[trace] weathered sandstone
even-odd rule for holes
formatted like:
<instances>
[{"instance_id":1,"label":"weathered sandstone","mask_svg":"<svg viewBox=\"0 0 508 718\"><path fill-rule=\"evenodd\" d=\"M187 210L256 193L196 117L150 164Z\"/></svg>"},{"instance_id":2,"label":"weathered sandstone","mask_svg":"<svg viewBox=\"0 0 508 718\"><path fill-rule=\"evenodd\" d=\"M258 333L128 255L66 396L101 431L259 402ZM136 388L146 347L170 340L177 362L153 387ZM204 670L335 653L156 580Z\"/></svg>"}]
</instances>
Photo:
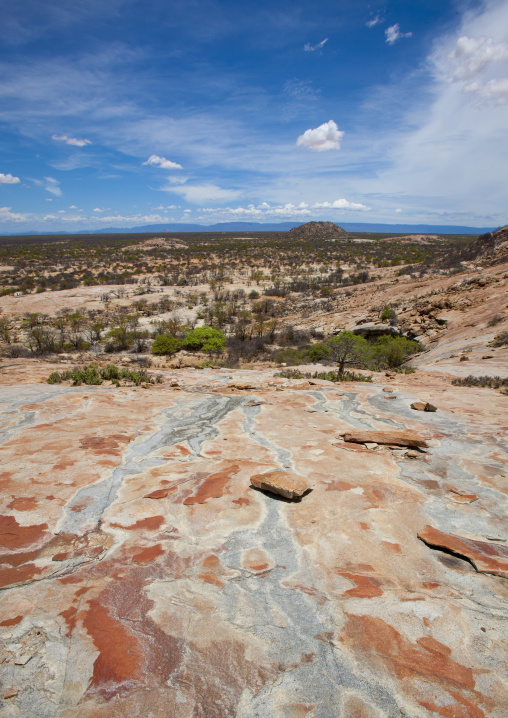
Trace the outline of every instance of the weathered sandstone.
<instances>
[{"instance_id":1,"label":"weathered sandstone","mask_svg":"<svg viewBox=\"0 0 508 718\"><path fill-rule=\"evenodd\" d=\"M289 472L277 471L272 471L266 473L253 475L250 480L252 486L284 497L288 499L294 499L299 498L313 486L307 479Z\"/></svg>"},{"instance_id":2,"label":"weathered sandstone","mask_svg":"<svg viewBox=\"0 0 508 718\"><path fill-rule=\"evenodd\" d=\"M395 431L391 430L377 431L354 430L348 431L343 434L344 441L356 443L374 443L388 445L416 447L427 447L428 445L425 439L424 439L415 432L409 431Z\"/></svg>"}]
</instances>

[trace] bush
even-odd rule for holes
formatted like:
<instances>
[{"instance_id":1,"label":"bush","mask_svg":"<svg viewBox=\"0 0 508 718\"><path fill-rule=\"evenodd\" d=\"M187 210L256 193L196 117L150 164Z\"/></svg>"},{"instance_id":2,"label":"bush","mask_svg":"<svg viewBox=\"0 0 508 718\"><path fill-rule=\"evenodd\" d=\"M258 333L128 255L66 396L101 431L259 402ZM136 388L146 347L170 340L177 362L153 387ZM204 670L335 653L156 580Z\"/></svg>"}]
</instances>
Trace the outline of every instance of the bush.
<instances>
[{"instance_id":1,"label":"bush","mask_svg":"<svg viewBox=\"0 0 508 718\"><path fill-rule=\"evenodd\" d=\"M411 355L420 351L420 345L415 341L409 340L404 337L393 337L388 335L380 337L374 344L373 349L374 355L373 359L374 365L384 368L394 368L398 367Z\"/></svg>"},{"instance_id":2,"label":"bush","mask_svg":"<svg viewBox=\"0 0 508 718\"><path fill-rule=\"evenodd\" d=\"M307 351L308 357L311 362L317 362L328 359L330 358L331 352L330 347L324 342L319 342L312 345Z\"/></svg>"},{"instance_id":3,"label":"bush","mask_svg":"<svg viewBox=\"0 0 508 718\"><path fill-rule=\"evenodd\" d=\"M500 347L504 346L508 344L508 331L505 331L495 337L492 343L493 348L494 347Z\"/></svg>"},{"instance_id":4,"label":"bush","mask_svg":"<svg viewBox=\"0 0 508 718\"><path fill-rule=\"evenodd\" d=\"M462 379L460 378L452 380L452 385L470 387L487 387L495 389L508 386L508 378L485 376L481 376L477 377L470 375L467 377Z\"/></svg>"},{"instance_id":5,"label":"bush","mask_svg":"<svg viewBox=\"0 0 508 718\"><path fill-rule=\"evenodd\" d=\"M191 330L185 337L183 341L183 347L186 349L220 353L224 349L225 343L225 337L223 332L207 325Z\"/></svg>"},{"instance_id":6,"label":"bush","mask_svg":"<svg viewBox=\"0 0 508 718\"><path fill-rule=\"evenodd\" d=\"M393 319L396 319L396 312L391 308L387 306L385 306L382 311L382 312L380 316L381 321L389 321Z\"/></svg>"},{"instance_id":7,"label":"bush","mask_svg":"<svg viewBox=\"0 0 508 718\"><path fill-rule=\"evenodd\" d=\"M55 384L70 380L74 386L80 386L81 384L92 385L100 385L104 380L111 381L118 386L121 379L132 381L137 387L142 383L154 383L154 379L143 369L137 370L121 369L113 365L108 365L103 367L93 364L82 367L74 367L73 369L62 372L52 372L47 380L47 384Z\"/></svg>"},{"instance_id":8,"label":"bush","mask_svg":"<svg viewBox=\"0 0 508 718\"><path fill-rule=\"evenodd\" d=\"M276 373L275 376L284 378L301 379L307 378L308 379L318 379L336 382L346 382L351 381L370 382L372 381L372 377L368 375L364 375L353 372L347 371L341 374L337 371L319 372L310 373L292 369L288 369Z\"/></svg>"},{"instance_id":9,"label":"bush","mask_svg":"<svg viewBox=\"0 0 508 718\"><path fill-rule=\"evenodd\" d=\"M504 319L505 318L499 315L495 315L487 324L487 327L492 327L497 325L502 322L503 322Z\"/></svg>"},{"instance_id":10,"label":"bush","mask_svg":"<svg viewBox=\"0 0 508 718\"><path fill-rule=\"evenodd\" d=\"M156 337L152 345L152 353L155 355L171 355L176 353L181 347L181 340L173 335L163 334Z\"/></svg>"}]
</instances>

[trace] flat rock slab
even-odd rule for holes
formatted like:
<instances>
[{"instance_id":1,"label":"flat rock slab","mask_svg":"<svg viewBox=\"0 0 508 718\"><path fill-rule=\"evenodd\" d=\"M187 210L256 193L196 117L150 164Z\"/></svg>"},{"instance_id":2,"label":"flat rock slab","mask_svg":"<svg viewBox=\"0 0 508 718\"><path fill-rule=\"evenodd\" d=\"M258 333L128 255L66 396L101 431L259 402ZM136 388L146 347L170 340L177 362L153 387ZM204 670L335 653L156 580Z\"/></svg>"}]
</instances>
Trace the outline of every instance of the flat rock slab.
<instances>
[{"instance_id":1,"label":"flat rock slab","mask_svg":"<svg viewBox=\"0 0 508 718\"><path fill-rule=\"evenodd\" d=\"M508 579L508 547L496 545L488 542L480 541L442 532L427 524L424 530L418 533L418 538L431 547L448 552L470 561L478 572L497 575Z\"/></svg>"},{"instance_id":2,"label":"flat rock slab","mask_svg":"<svg viewBox=\"0 0 508 718\"><path fill-rule=\"evenodd\" d=\"M299 498L307 491L312 488L312 484L306 479L293 473L280 471L272 471L267 473L252 475L251 480L252 486L293 500Z\"/></svg>"},{"instance_id":3,"label":"flat rock slab","mask_svg":"<svg viewBox=\"0 0 508 718\"><path fill-rule=\"evenodd\" d=\"M353 430L355 431L344 432L343 437L345 442L360 443L364 444L373 443L388 445L392 445L414 447L427 447L428 445L425 439L424 439L415 432L409 431L396 431L388 430L384 431L366 430Z\"/></svg>"}]
</instances>

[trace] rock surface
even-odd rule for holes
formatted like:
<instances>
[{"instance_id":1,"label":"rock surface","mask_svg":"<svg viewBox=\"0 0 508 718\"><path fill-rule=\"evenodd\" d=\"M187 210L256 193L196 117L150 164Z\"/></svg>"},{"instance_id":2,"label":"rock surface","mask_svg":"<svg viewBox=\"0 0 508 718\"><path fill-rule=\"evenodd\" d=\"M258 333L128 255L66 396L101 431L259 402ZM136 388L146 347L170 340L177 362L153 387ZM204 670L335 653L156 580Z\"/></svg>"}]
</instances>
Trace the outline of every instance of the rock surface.
<instances>
[{"instance_id":1,"label":"rock surface","mask_svg":"<svg viewBox=\"0 0 508 718\"><path fill-rule=\"evenodd\" d=\"M253 487L282 496L288 499L295 499L299 498L310 489L312 488L312 484L307 480L302 477L289 472L275 471L253 475L250 480Z\"/></svg>"},{"instance_id":2,"label":"rock surface","mask_svg":"<svg viewBox=\"0 0 508 718\"><path fill-rule=\"evenodd\" d=\"M150 388L74 387L39 383L55 368L51 364L22 359L2 368L0 572L1 709L7 718L303 718L438 718L505 718L508 699L505 677L508 637L508 581L504 576L507 496L506 398L491 390L455 387L432 374L391 377L398 401L384 402L384 375L367 382L293 389L290 383L275 383L272 371L179 370L179 393L169 386L176 372L164 371L165 383ZM299 502L279 501L266 493L249 488L251 477L275 468L313 479L316 487ZM335 442L338 434L392 434L402 431L431 439L426 453L371 451L352 441ZM414 412L408 407L423 393L439 403L438 413ZM236 391L228 382L255 384L256 390Z\"/></svg>"}]
</instances>

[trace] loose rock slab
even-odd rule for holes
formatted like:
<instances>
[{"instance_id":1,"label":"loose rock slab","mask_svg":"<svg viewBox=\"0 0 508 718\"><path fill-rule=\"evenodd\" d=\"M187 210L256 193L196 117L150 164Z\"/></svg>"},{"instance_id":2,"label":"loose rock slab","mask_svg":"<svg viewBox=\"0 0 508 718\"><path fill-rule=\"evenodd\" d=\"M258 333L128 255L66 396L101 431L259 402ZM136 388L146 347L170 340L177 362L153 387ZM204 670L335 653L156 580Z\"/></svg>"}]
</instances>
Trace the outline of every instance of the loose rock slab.
<instances>
[{"instance_id":1,"label":"loose rock slab","mask_svg":"<svg viewBox=\"0 0 508 718\"><path fill-rule=\"evenodd\" d=\"M293 473L280 471L272 471L262 474L256 474L251 477L251 483L254 487L280 495L288 499L295 499L299 498L307 491L312 488L312 484L306 479Z\"/></svg>"},{"instance_id":2,"label":"loose rock slab","mask_svg":"<svg viewBox=\"0 0 508 718\"><path fill-rule=\"evenodd\" d=\"M363 444L372 443L413 447L428 447L427 442L415 432L409 431L393 431L389 430L385 431L354 430L343 434L344 441Z\"/></svg>"}]
</instances>

